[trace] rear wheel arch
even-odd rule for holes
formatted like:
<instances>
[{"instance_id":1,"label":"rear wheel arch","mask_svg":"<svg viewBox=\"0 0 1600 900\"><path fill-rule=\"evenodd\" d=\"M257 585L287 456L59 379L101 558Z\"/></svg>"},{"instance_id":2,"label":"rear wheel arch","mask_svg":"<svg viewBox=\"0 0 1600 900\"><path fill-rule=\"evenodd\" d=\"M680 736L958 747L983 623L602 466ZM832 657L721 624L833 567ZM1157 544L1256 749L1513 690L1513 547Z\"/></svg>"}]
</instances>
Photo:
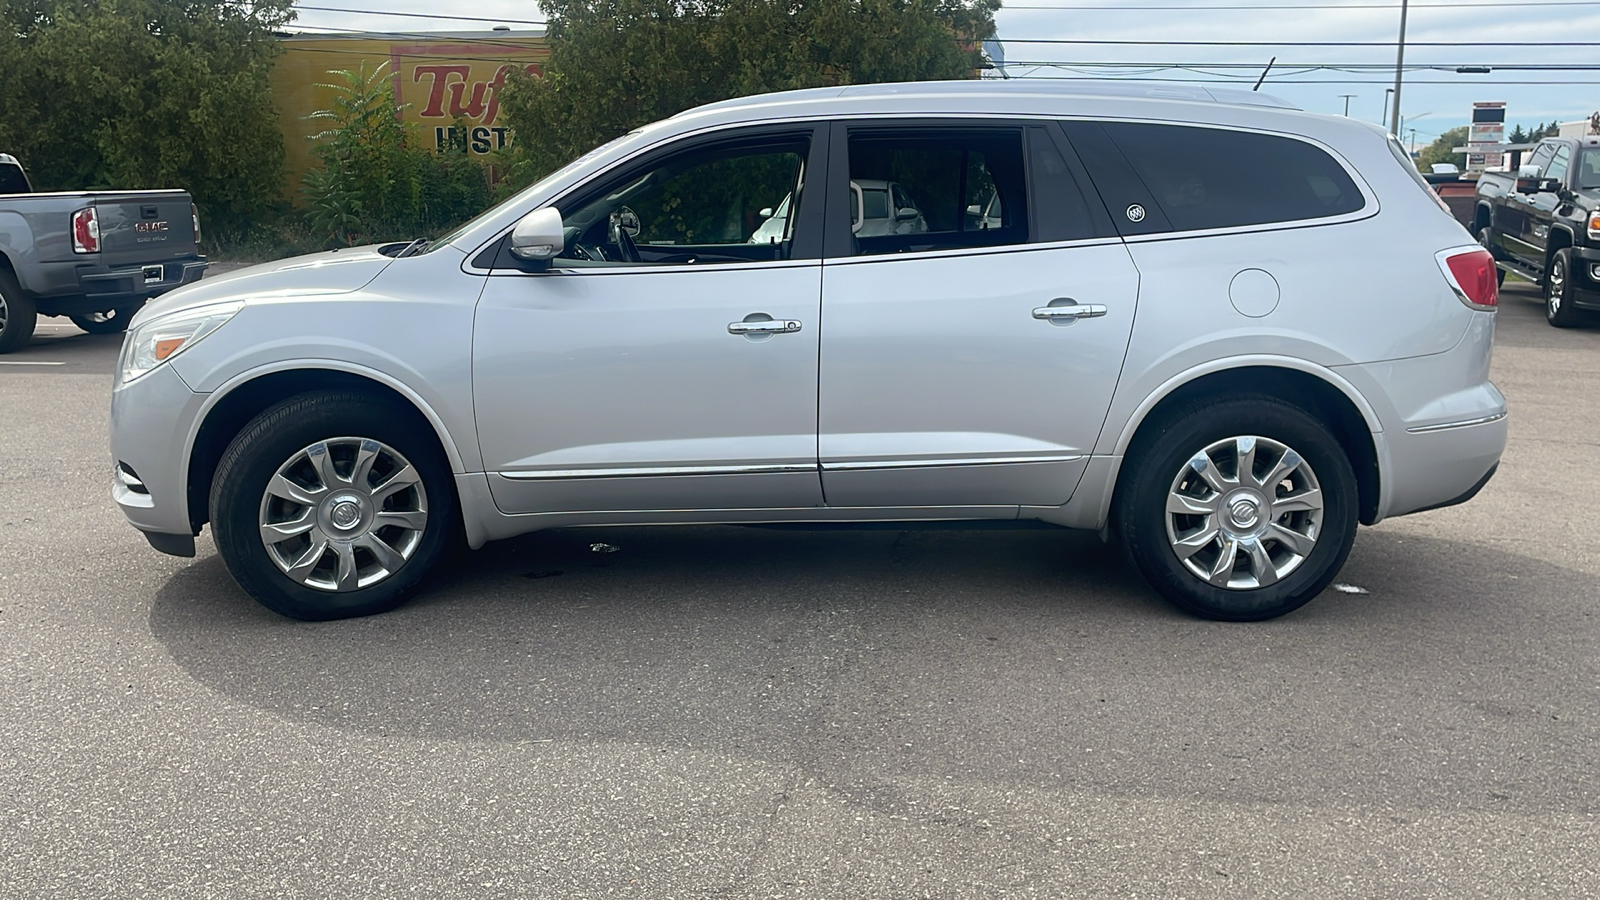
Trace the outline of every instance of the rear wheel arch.
<instances>
[{"instance_id":1,"label":"rear wheel arch","mask_svg":"<svg viewBox=\"0 0 1600 900\"><path fill-rule=\"evenodd\" d=\"M1359 522L1369 525L1377 521L1381 490L1381 473L1370 421L1345 390L1316 374L1284 366L1246 365L1203 374L1174 387L1147 410L1126 442L1118 448L1117 454L1127 459L1141 444L1155 439L1174 416L1205 400L1258 395L1277 399L1304 410L1326 425L1346 453L1357 480ZM1111 503L1112 511L1132 474L1126 465L1119 468Z\"/></svg>"},{"instance_id":2,"label":"rear wheel arch","mask_svg":"<svg viewBox=\"0 0 1600 900\"><path fill-rule=\"evenodd\" d=\"M186 496L190 525L196 533L209 519L208 505L212 483L222 456L233 439L256 417L279 402L298 395L315 392L359 392L409 411L415 416L413 424L421 433L430 434L453 470L460 471L459 454L440 423L421 408L417 402L392 386L361 374L326 368L297 368L261 374L231 388L207 410L190 447L186 478Z\"/></svg>"},{"instance_id":3,"label":"rear wheel arch","mask_svg":"<svg viewBox=\"0 0 1600 900\"><path fill-rule=\"evenodd\" d=\"M1493 224L1493 216L1492 207L1487 203L1479 203L1476 209L1472 231L1475 235L1480 231L1487 228L1492 228Z\"/></svg>"}]
</instances>

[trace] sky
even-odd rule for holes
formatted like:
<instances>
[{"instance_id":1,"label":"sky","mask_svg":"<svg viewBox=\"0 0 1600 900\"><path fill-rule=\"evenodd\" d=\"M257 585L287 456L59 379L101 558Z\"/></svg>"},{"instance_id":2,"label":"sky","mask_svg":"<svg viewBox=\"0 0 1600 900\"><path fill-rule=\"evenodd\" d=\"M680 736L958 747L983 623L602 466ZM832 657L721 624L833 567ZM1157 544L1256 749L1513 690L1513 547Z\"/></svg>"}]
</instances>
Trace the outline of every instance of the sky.
<instances>
[{"instance_id":1,"label":"sky","mask_svg":"<svg viewBox=\"0 0 1600 900\"><path fill-rule=\"evenodd\" d=\"M1272 57L1278 58L1261 89L1308 111L1344 114L1348 97L1348 115L1384 123L1385 89L1393 86L1401 0L1014 0L995 16L1009 77L1182 79L1250 88ZM1600 0L1411 0L1407 18L1401 140L1421 147L1447 129L1467 124L1474 101L1506 101L1506 134L1515 126L1581 119L1600 109ZM500 22L522 31L542 18L536 5L520 0L477 0L473 3L444 5L426 0L313 0L307 5L359 10L489 18L471 21L302 9L296 24L306 30L425 31L487 31ZM1496 69L1488 74L1459 74L1456 66L1562 65L1590 65L1590 71ZM1384 46L1294 46L1295 42L1375 42ZM1030 40L1148 42L1139 44L1034 43ZM1227 42L1226 46L1188 46L1150 42ZM1356 67L1356 71L1311 70L1312 66ZM1549 42L1551 46L1505 46L1520 42ZM1592 46L1562 45L1573 40L1594 41Z\"/></svg>"}]
</instances>

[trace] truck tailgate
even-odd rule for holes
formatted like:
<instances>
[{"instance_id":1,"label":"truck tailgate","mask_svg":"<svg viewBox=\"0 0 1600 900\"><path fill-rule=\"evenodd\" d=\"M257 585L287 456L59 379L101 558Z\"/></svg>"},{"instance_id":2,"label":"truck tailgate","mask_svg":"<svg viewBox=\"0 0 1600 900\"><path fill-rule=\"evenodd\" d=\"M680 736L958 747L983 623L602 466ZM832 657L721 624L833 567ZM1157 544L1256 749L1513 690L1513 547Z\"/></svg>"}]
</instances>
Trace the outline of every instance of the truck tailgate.
<instances>
[{"instance_id":1,"label":"truck tailgate","mask_svg":"<svg viewBox=\"0 0 1600 900\"><path fill-rule=\"evenodd\" d=\"M94 203L100 234L100 262L109 267L157 262L178 257L192 257L197 253L190 197L183 191L142 191L96 195Z\"/></svg>"}]
</instances>

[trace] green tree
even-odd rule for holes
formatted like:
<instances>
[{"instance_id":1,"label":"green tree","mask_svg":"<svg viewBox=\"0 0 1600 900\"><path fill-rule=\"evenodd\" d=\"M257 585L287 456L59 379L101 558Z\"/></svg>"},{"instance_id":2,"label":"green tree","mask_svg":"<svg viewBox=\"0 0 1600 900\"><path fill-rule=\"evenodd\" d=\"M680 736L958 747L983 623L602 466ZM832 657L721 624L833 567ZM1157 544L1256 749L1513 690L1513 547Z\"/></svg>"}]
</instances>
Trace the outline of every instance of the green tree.
<instances>
[{"instance_id":1,"label":"green tree","mask_svg":"<svg viewBox=\"0 0 1600 900\"><path fill-rule=\"evenodd\" d=\"M181 188L192 192L211 233L241 230L278 200L283 177L283 143L267 77L279 46L272 32L294 18L290 0L0 0L0 72L5 73L0 98L0 148L20 156L40 189Z\"/></svg>"},{"instance_id":2,"label":"green tree","mask_svg":"<svg viewBox=\"0 0 1600 900\"><path fill-rule=\"evenodd\" d=\"M462 154L442 154L417 139L414 128L401 120L387 61L369 72L364 65L356 71L332 70L333 82L321 85L334 91L333 107L312 113L308 118L330 126L311 137L324 167L307 174L304 189L309 201L308 218L316 234L329 244L352 244L362 240L407 239L431 235L481 211L490 202L485 170Z\"/></svg>"},{"instance_id":3,"label":"green tree","mask_svg":"<svg viewBox=\"0 0 1600 900\"><path fill-rule=\"evenodd\" d=\"M1461 167L1465 159L1464 155L1453 152L1452 148L1466 145L1469 131L1468 126L1461 126L1446 131L1430 144L1419 152L1417 159L1417 166L1420 171L1428 172L1434 163L1454 163Z\"/></svg>"},{"instance_id":4,"label":"green tree","mask_svg":"<svg viewBox=\"0 0 1600 900\"><path fill-rule=\"evenodd\" d=\"M1528 136L1521 125L1519 124L1513 130L1507 138L1507 142L1513 144L1518 144L1527 142Z\"/></svg>"},{"instance_id":5,"label":"green tree","mask_svg":"<svg viewBox=\"0 0 1600 900\"><path fill-rule=\"evenodd\" d=\"M633 128L701 104L762 92L857 83L971 78L984 61L978 43L994 34L993 16L1001 0L549 0L540 4L548 19L551 54L541 78L517 77L507 89L503 108L518 137L508 160L513 184L522 184Z\"/></svg>"}]
</instances>

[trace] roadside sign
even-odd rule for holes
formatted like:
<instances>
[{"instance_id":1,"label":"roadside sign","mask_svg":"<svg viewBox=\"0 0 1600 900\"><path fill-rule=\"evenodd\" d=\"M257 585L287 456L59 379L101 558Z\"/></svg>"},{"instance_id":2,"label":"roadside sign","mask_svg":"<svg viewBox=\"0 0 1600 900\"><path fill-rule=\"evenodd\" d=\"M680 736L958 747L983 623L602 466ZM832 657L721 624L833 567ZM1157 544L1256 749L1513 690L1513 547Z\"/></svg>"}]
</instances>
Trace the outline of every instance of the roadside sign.
<instances>
[{"instance_id":1,"label":"roadside sign","mask_svg":"<svg viewBox=\"0 0 1600 900\"><path fill-rule=\"evenodd\" d=\"M1474 102L1467 144L1468 148L1466 174L1471 175L1479 174L1487 168L1499 168L1503 163L1502 155L1497 148L1503 143L1506 102Z\"/></svg>"}]
</instances>

